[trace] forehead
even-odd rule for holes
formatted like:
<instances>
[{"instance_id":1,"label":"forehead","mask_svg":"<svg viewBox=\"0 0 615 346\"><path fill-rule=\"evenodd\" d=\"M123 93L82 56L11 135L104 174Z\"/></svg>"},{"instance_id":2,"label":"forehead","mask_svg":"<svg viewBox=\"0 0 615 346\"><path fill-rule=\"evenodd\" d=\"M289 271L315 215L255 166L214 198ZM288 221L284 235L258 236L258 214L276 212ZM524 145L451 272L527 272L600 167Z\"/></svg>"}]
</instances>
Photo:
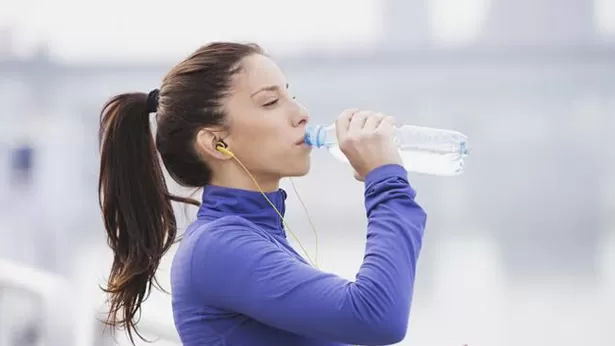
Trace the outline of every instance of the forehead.
<instances>
[{"instance_id":1,"label":"forehead","mask_svg":"<svg viewBox=\"0 0 615 346\"><path fill-rule=\"evenodd\" d=\"M278 86L283 87L286 83L286 79L283 73L277 64L270 58L259 54L255 54L243 59L241 72L235 76L234 85L236 91L239 92L253 93L264 87L273 86Z\"/></svg>"}]
</instances>

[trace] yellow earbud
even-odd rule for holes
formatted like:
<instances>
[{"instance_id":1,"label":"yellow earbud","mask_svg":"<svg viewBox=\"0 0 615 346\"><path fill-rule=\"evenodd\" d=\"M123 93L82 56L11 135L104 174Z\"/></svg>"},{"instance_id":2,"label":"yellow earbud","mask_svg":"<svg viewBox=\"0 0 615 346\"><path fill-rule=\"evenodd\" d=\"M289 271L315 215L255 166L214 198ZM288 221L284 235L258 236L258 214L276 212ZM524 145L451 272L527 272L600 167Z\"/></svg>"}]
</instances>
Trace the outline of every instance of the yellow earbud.
<instances>
[{"instance_id":1,"label":"yellow earbud","mask_svg":"<svg viewBox=\"0 0 615 346\"><path fill-rule=\"evenodd\" d=\"M222 141L218 141L216 145L216 150L232 158L234 155L231 151L227 149L228 147L228 145Z\"/></svg>"}]
</instances>

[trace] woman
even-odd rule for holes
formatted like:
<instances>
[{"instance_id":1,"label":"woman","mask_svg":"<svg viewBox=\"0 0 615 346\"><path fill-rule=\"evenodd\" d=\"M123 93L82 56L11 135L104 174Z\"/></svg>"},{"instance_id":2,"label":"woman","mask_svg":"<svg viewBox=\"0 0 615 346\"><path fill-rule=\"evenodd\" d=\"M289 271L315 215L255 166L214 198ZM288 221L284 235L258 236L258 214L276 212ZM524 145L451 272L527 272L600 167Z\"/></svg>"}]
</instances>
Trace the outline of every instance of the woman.
<instances>
[{"instance_id":1,"label":"woman","mask_svg":"<svg viewBox=\"0 0 615 346\"><path fill-rule=\"evenodd\" d=\"M286 79L278 67L258 46L234 43L212 43L201 48L172 69L163 80L159 92L119 94L108 101L101 114L101 161L99 191L109 243L115 254L106 292L110 294L111 309L108 320L111 325L126 327L132 341L136 315L153 282L161 258L176 239L177 228L171 201L187 202L199 206L197 220L187 228L170 269L174 320L183 345L293 345L390 344L402 340L407 328L416 266L426 220L425 212L414 201L414 194L392 139L393 119L377 113L351 110L343 112L336 121L337 135L358 179L365 182L365 203L369 224L364 262L353 282L314 268L288 245L281 220L285 207L285 192L279 188L280 178L306 175L310 166L310 148L302 141L309 115L288 93ZM171 195L167 189L157 152L172 178L182 186L204 187L202 202L198 202ZM149 115L156 112L157 127L155 142L150 132Z\"/></svg>"}]
</instances>

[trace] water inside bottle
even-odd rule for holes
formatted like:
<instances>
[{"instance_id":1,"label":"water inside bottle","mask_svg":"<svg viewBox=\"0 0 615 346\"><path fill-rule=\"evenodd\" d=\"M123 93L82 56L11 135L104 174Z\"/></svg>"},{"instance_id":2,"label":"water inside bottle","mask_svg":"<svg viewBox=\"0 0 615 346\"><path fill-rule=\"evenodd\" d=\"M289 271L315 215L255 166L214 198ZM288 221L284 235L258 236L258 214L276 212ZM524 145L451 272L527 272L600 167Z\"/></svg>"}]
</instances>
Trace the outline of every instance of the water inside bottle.
<instances>
[{"instance_id":1,"label":"water inside bottle","mask_svg":"<svg viewBox=\"0 0 615 346\"><path fill-rule=\"evenodd\" d=\"M463 158L466 154L465 143L462 143L459 151L442 151L438 152L416 149L400 149L399 152L402 159L402 165L409 171L424 174L446 176L454 176L464 173L464 167ZM336 158L347 163L348 160L336 144L325 148Z\"/></svg>"},{"instance_id":2,"label":"water inside bottle","mask_svg":"<svg viewBox=\"0 0 615 346\"><path fill-rule=\"evenodd\" d=\"M464 159L468 154L467 137L459 132L414 126L405 126L397 129L395 135L395 141L398 146L403 165L407 171L431 175L450 176L458 175L464 173ZM306 143L317 147L326 148L330 154L339 160L348 163L348 160L339 148L335 132L335 126L311 126L306 129Z\"/></svg>"}]
</instances>

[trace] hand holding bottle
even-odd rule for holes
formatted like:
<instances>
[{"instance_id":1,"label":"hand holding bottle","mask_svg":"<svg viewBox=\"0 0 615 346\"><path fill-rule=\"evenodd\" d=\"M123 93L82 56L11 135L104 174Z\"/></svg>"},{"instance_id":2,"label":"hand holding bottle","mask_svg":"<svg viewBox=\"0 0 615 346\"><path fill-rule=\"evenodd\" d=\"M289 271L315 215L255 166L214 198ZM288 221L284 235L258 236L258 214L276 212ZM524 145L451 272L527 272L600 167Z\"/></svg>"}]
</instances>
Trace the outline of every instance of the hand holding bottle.
<instances>
[{"instance_id":1,"label":"hand holding bottle","mask_svg":"<svg viewBox=\"0 0 615 346\"><path fill-rule=\"evenodd\" d=\"M355 171L355 178L362 181L369 172L378 167L388 164L402 164L402 160L394 142L395 121L393 117L370 111L360 111L353 109L343 111L336 121L335 127L340 149L347 158Z\"/></svg>"}]
</instances>

